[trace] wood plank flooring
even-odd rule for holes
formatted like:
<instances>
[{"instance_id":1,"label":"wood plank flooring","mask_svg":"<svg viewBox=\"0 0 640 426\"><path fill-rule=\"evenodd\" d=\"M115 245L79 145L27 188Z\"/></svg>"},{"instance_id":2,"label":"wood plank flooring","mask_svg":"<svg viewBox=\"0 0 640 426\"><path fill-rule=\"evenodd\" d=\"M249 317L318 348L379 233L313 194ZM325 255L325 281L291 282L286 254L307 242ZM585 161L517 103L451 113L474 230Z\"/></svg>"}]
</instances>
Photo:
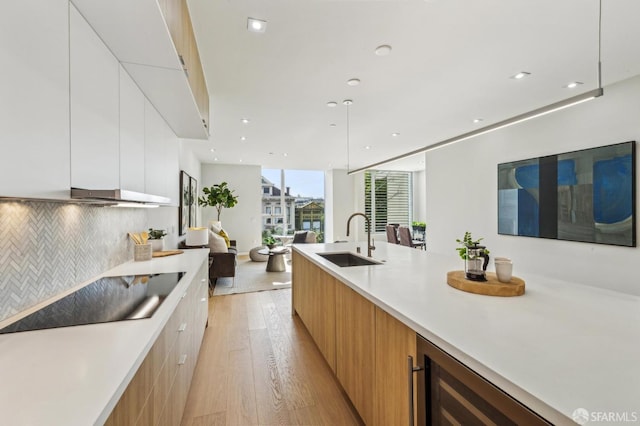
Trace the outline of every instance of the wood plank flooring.
<instances>
[{"instance_id":1,"label":"wood plank flooring","mask_svg":"<svg viewBox=\"0 0 640 426\"><path fill-rule=\"evenodd\" d=\"M209 326L206 331L182 421L182 426L263 425L361 425L361 421L299 318L291 316L291 289L213 297L209 302Z\"/></svg>"}]
</instances>

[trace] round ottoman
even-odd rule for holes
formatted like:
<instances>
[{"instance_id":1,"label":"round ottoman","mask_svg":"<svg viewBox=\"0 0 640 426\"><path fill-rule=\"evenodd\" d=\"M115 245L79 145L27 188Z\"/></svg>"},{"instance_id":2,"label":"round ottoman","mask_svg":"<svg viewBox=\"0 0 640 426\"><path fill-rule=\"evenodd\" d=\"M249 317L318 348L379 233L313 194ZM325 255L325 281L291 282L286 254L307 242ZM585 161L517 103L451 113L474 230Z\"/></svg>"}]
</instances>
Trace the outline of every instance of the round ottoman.
<instances>
[{"instance_id":1,"label":"round ottoman","mask_svg":"<svg viewBox=\"0 0 640 426\"><path fill-rule=\"evenodd\" d=\"M249 254L251 261L258 262L264 262L268 261L269 257L269 255L261 254L260 255L259 250L266 248L265 246L260 246L258 247L252 248L249 253Z\"/></svg>"}]
</instances>

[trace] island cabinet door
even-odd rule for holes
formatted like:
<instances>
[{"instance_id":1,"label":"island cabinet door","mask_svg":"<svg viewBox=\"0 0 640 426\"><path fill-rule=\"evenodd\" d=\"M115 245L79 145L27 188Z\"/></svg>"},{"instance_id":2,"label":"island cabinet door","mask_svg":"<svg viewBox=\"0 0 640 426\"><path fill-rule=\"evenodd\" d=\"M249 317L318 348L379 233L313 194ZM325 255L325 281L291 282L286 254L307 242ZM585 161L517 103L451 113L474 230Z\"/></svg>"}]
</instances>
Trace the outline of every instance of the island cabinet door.
<instances>
[{"instance_id":1,"label":"island cabinet door","mask_svg":"<svg viewBox=\"0 0 640 426\"><path fill-rule=\"evenodd\" d=\"M408 360L410 356L414 365L416 357L416 333L399 321L376 306L375 313L376 330L375 343L375 411L376 425L408 425L415 416L417 380L413 380L414 373L408 371ZM409 384L412 388L410 402ZM409 415L414 412L414 416Z\"/></svg>"},{"instance_id":2,"label":"island cabinet door","mask_svg":"<svg viewBox=\"0 0 640 426\"><path fill-rule=\"evenodd\" d=\"M335 291L338 281L330 275L299 254L294 251L292 262L292 273L293 309L300 317L334 374L336 370L335 327L335 312L336 308Z\"/></svg>"},{"instance_id":3,"label":"island cabinet door","mask_svg":"<svg viewBox=\"0 0 640 426\"><path fill-rule=\"evenodd\" d=\"M375 424L374 402L375 389L375 310L373 304L345 285L339 284L336 289L336 376L365 424L370 425Z\"/></svg>"}]
</instances>

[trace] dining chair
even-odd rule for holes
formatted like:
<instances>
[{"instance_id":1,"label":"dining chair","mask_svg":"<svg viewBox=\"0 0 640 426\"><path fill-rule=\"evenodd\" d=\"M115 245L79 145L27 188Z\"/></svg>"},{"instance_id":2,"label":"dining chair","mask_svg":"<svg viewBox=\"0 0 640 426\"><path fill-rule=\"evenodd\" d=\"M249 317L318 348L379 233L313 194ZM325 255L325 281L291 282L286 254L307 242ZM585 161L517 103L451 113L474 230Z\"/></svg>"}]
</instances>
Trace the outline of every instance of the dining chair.
<instances>
[{"instance_id":1,"label":"dining chair","mask_svg":"<svg viewBox=\"0 0 640 426\"><path fill-rule=\"evenodd\" d=\"M398 237L396 231L396 227L392 225L387 224L385 228L386 228L387 241L390 243L394 244L398 244L399 242Z\"/></svg>"},{"instance_id":2,"label":"dining chair","mask_svg":"<svg viewBox=\"0 0 640 426\"><path fill-rule=\"evenodd\" d=\"M398 228L398 232L400 240L400 245L406 246L414 248L421 248L421 249L425 247L425 241L414 240L412 239L411 230L405 226L401 226Z\"/></svg>"}]
</instances>

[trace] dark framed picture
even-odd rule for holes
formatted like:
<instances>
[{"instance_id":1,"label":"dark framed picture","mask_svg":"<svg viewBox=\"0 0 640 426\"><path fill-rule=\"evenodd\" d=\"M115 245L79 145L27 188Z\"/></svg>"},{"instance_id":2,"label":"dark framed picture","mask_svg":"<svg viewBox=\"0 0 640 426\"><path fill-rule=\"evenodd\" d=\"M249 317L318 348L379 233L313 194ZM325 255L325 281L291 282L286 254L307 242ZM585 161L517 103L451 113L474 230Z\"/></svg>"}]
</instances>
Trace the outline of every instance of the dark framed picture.
<instances>
[{"instance_id":1,"label":"dark framed picture","mask_svg":"<svg viewBox=\"0 0 640 426\"><path fill-rule=\"evenodd\" d=\"M189 207L189 227L197 227L197 200L198 196L197 189L197 181L194 177L190 177L189 194L190 192L189 202L190 200Z\"/></svg>"},{"instance_id":2,"label":"dark framed picture","mask_svg":"<svg viewBox=\"0 0 640 426\"><path fill-rule=\"evenodd\" d=\"M189 225L190 199L190 176L184 171L180 171L180 192L179 223L179 235L185 235Z\"/></svg>"},{"instance_id":3,"label":"dark framed picture","mask_svg":"<svg viewBox=\"0 0 640 426\"><path fill-rule=\"evenodd\" d=\"M536 237L634 247L636 246L636 198L635 141L616 144L501 164L498 165L498 234Z\"/></svg>"}]
</instances>

